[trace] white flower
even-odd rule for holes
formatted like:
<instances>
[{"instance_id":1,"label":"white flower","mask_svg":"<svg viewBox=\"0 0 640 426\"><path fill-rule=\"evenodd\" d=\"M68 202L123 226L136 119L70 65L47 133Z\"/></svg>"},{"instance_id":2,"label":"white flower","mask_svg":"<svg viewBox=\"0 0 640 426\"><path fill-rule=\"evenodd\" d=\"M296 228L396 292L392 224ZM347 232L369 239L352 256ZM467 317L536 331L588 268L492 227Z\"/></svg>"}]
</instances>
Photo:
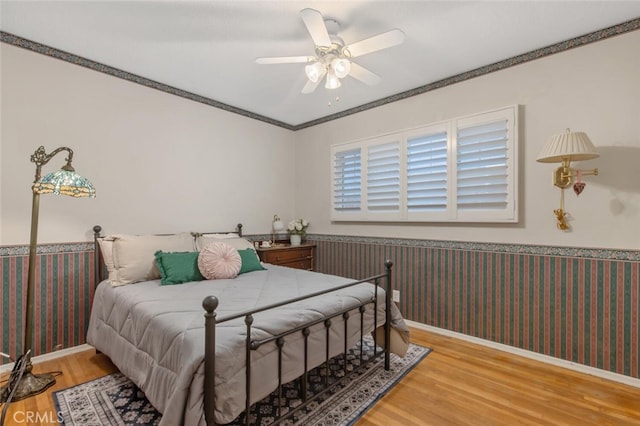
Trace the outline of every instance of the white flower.
<instances>
[{"instance_id":1,"label":"white flower","mask_svg":"<svg viewBox=\"0 0 640 426\"><path fill-rule=\"evenodd\" d=\"M290 222L289 223L287 229L290 234L297 235L305 236L306 235L306 231L309 225L308 221L304 219L297 219Z\"/></svg>"}]
</instances>

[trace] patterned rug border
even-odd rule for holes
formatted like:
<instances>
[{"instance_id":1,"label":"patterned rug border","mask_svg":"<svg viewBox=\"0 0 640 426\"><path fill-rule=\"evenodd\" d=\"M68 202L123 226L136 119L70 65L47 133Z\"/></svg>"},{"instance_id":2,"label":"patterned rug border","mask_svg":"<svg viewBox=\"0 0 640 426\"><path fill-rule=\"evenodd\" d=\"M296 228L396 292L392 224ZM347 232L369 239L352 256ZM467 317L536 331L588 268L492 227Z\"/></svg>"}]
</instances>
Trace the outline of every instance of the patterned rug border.
<instances>
[{"instance_id":1,"label":"patterned rug border","mask_svg":"<svg viewBox=\"0 0 640 426\"><path fill-rule=\"evenodd\" d=\"M351 426L369 411L405 377L431 353L432 349L412 342L404 359L392 353L390 371L383 370L384 357L380 357L373 362L356 367L359 371L334 391L314 404L327 404L326 409L294 414L293 419L289 419L283 424L325 424L328 417L334 425ZM143 393L134 386L126 376L119 372L114 373L52 393L52 398L57 412L64 417L62 424L69 426L80 424L85 425L130 425L118 411L107 393L116 388L120 391L129 384L137 391L137 397L132 397L129 403L139 405L141 400L151 407ZM69 408L72 403L67 395L82 391L82 398L89 402L87 412L94 415L93 420L81 411L76 411L73 418ZM358 393L372 394L354 404L354 408L347 413L343 412L341 408L348 399L346 395L354 396ZM157 422L159 418L150 415L149 419L153 419ZM335 417L339 417L339 423L335 422ZM354 382L360 383L354 388ZM144 413L145 408L141 407ZM379 382L379 386L374 386ZM88 387L88 392L84 391Z\"/></svg>"},{"instance_id":2,"label":"patterned rug border","mask_svg":"<svg viewBox=\"0 0 640 426\"><path fill-rule=\"evenodd\" d=\"M404 370L398 377L390 383L386 385L386 388L376 396L373 400L369 401L364 410L354 413L354 417L349 422L346 426L351 426L368 412L408 374L415 368L429 355L433 352L433 349L421 345L410 343L410 351L412 346L419 348L424 351L417 355L416 358L409 367Z\"/></svg>"},{"instance_id":3,"label":"patterned rug border","mask_svg":"<svg viewBox=\"0 0 640 426\"><path fill-rule=\"evenodd\" d=\"M392 380L384 384L382 390L376 394L374 398L367 400L363 409L358 409L351 413L345 420L339 424L342 426L352 426L368 412L408 374L416 367L429 355L433 352L433 349L414 343L410 343L406 356L414 356L408 362L411 364ZM383 368L379 374L393 374L393 363L403 362L404 359L392 353L390 372L386 372ZM346 387L337 391L336 395L346 392ZM357 380L371 372L366 371L356 378ZM380 367L382 368L383 358L379 358ZM328 398L323 403L333 398L333 396ZM359 368L367 369L366 365ZM320 422L321 426L326 423ZM419 353L413 354L416 350ZM379 366L377 364L374 368Z\"/></svg>"}]
</instances>

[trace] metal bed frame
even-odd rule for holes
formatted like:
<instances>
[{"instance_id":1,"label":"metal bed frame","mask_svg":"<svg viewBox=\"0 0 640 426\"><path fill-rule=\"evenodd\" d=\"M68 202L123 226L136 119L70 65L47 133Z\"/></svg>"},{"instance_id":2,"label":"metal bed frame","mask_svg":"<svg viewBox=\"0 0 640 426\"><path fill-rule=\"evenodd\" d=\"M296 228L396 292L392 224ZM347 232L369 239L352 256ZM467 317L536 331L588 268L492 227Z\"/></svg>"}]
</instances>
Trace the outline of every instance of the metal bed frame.
<instances>
[{"instance_id":1,"label":"metal bed frame","mask_svg":"<svg viewBox=\"0 0 640 426\"><path fill-rule=\"evenodd\" d=\"M283 414L281 410L282 403L278 404L278 415L273 425L279 424L340 384L358 368L348 372L347 359L348 346L347 339L348 320L355 310L360 322L360 347L359 360L361 366L383 355L385 371L390 369L391 297L392 292L391 281L392 262L386 259L384 273L373 276L330 289L272 304L221 318L217 318L216 310L220 301L214 296L207 296L202 303L205 313L204 393L204 414L207 425L216 425L215 416L215 365L216 325L225 322L244 317L246 328L245 353L246 357L245 412L245 424L250 426L251 362L251 352L267 344L275 344L278 351L278 401L282 400L282 354L285 343L285 337L300 332L304 340L304 372L298 379L303 403ZM288 331L260 340L252 338L252 327L254 314L354 286L363 283L375 283L375 291L371 299L351 306L332 315L306 323ZM312 395L308 395L308 385L307 378L309 370L308 359L310 327L323 323L325 330L325 366L324 389ZM376 333L373 333L374 343L374 354L369 360L363 362L364 314L367 305L373 304L374 328L377 323L378 290L383 281L385 290L385 308L384 341L383 349L379 351L376 339ZM344 358L343 376L331 384L328 382L329 366L329 338L332 320L338 317L344 318L344 348L340 355ZM105 268L98 242L102 228L97 225L93 227L95 248L94 258L95 266L95 285L99 284L103 279ZM238 224L235 232L242 237L242 224Z\"/></svg>"}]
</instances>

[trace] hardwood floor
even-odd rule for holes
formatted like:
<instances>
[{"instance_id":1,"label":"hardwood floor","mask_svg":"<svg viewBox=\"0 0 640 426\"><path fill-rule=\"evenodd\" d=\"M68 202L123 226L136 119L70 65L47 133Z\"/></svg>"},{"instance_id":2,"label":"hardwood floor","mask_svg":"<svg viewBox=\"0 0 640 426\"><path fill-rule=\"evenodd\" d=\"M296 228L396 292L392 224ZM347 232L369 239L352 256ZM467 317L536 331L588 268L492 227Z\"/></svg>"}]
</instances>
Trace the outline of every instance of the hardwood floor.
<instances>
[{"instance_id":1,"label":"hardwood floor","mask_svg":"<svg viewBox=\"0 0 640 426\"><path fill-rule=\"evenodd\" d=\"M412 341L435 350L415 368L358 422L357 426L384 425L560 425L640 425L640 389L569 370L453 338L412 328Z\"/></svg>"},{"instance_id":2,"label":"hardwood floor","mask_svg":"<svg viewBox=\"0 0 640 426\"><path fill-rule=\"evenodd\" d=\"M640 425L640 389L542 363L457 339L412 328L412 341L435 350L413 370L357 422L357 426L421 425ZM45 393L11 404L6 425L20 424L29 425L56 424L56 415L51 392L62 389L103 376L116 370L107 357L91 350L35 365L35 373L62 370L55 386ZM52 419L50 422L24 422L28 412L40 414L40 419Z\"/></svg>"},{"instance_id":3,"label":"hardwood floor","mask_svg":"<svg viewBox=\"0 0 640 426\"><path fill-rule=\"evenodd\" d=\"M12 402L7 413L4 426L15 425L27 425L32 426L55 425L59 423L51 392L60 390L104 376L118 370L104 354L96 354L94 350L88 350L71 355L35 364L33 370L34 374L62 372L56 375L56 383L44 393L16 402ZM8 377L8 373L2 375L3 385Z\"/></svg>"}]
</instances>

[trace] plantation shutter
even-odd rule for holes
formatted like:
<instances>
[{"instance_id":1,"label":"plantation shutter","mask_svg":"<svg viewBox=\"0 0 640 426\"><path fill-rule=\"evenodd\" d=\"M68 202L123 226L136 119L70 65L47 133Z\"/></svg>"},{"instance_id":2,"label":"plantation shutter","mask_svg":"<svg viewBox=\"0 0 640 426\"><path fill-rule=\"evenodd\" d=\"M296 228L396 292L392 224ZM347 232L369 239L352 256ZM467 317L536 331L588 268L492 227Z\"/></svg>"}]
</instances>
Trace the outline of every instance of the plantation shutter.
<instances>
[{"instance_id":1,"label":"plantation shutter","mask_svg":"<svg viewBox=\"0 0 640 426\"><path fill-rule=\"evenodd\" d=\"M456 154L457 172L457 181L456 186L458 211L469 210L505 210L509 204L508 169L508 120L501 120L457 129L457 150Z\"/></svg>"},{"instance_id":2,"label":"plantation shutter","mask_svg":"<svg viewBox=\"0 0 640 426\"><path fill-rule=\"evenodd\" d=\"M334 160L333 199L334 212L357 212L361 210L361 148L357 148L343 151L336 151L334 154Z\"/></svg>"},{"instance_id":3,"label":"plantation shutter","mask_svg":"<svg viewBox=\"0 0 640 426\"><path fill-rule=\"evenodd\" d=\"M347 143L332 145L331 153L333 175L332 190L332 220L384 222L518 222L518 106L511 106Z\"/></svg>"},{"instance_id":4,"label":"plantation shutter","mask_svg":"<svg viewBox=\"0 0 640 426\"><path fill-rule=\"evenodd\" d=\"M400 145L398 141L393 142L369 146L367 150L367 210L370 212L398 212L400 208Z\"/></svg>"},{"instance_id":5,"label":"plantation shutter","mask_svg":"<svg viewBox=\"0 0 640 426\"><path fill-rule=\"evenodd\" d=\"M447 131L413 137L407 140L407 212L430 212L447 210L447 180L448 144Z\"/></svg>"}]
</instances>

